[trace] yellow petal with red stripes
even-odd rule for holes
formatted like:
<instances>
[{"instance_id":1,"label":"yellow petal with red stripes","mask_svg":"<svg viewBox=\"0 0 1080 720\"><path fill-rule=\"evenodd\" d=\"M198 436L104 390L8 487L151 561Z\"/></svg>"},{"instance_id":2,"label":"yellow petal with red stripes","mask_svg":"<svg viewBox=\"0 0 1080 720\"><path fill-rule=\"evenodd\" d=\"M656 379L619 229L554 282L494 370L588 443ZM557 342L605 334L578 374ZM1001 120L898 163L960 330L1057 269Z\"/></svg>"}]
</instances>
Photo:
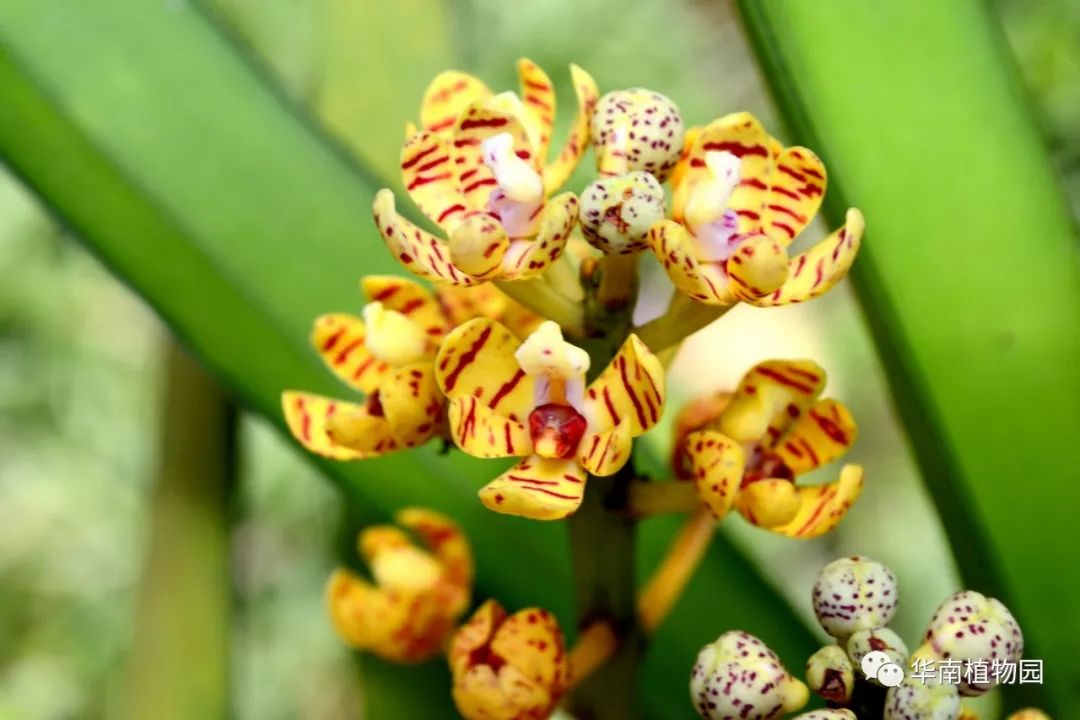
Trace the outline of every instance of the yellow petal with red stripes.
<instances>
[{"instance_id":1,"label":"yellow petal with red stripes","mask_svg":"<svg viewBox=\"0 0 1080 720\"><path fill-rule=\"evenodd\" d=\"M582 438L577 455L578 462L590 473L597 476L610 476L623 467L629 459L632 445L631 426L628 418L625 418L614 427L608 430L588 434Z\"/></svg>"},{"instance_id":2,"label":"yellow petal with red stripes","mask_svg":"<svg viewBox=\"0 0 1080 720\"><path fill-rule=\"evenodd\" d=\"M448 414L451 437L459 448L475 457L486 458L517 457L531 454L533 447L528 428L521 423L499 414L474 397L466 395L454 398L449 405Z\"/></svg>"},{"instance_id":3,"label":"yellow petal with red stripes","mask_svg":"<svg viewBox=\"0 0 1080 720\"><path fill-rule=\"evenodd\" d=\"M390 190L384 188L376 194L373 204L374 221L388 248L396 259L413 273L430 281L459 285L470 285L477 282L451 262L449 248L445 241L417 227L396 212L394 196Z\"/></svg>"},{"instance_id":4,"label":"yellow petal with red stripes","mask_svg":"<svg viewBox=\"0 0 1080 720\"><path fill-rule=\"evenodd\" d=\"M457 266L475 278L483 280L494 278L502 273L503 261L511 245L507 232L498 220L492 215L486 212L472 211L461 223L450 236L449 245L452 262Z\"/></svg>"},{"instance_id":5,"label":"yellow petal with red stripes","mask_svg":"<svg viewBox=\"0 0 1080 720\"><path fill-rule=\"evenodd\" d=\"M320 317L314 322L310 340L326 364L339 378L352 387L366 393L372 392L389 372L389 366L372 355L365 345L367 333L365 325L360 318L346 314L328 314Z\"/></svg>"},{"instance_id":6,"label":"yellow petal with red stripes","mask_svg":"<svg viewBox=\"0 0 1080 720\"><path fill-rule=\"evenodd\" d=\"M430 220L450 234L460 224L467 210L465 197L460 189L454 167L451 144L445 137L430 132L420 132L408 139L401 151L400 164L403 184L410 197L417 206Z\"/></svg>"},{"instance_id":7,"label":"yellow petal with red stripes","mask_svg":"<svg viewBox=\"0 0 1080 720\"><path fill-rule=\"evenodd\" d=\"M396 368L380 385L379 398L386 421L395 440L402 447L414 447L425 442L435 434L443 407L443 397L435 378L434 365L430 362L418 362Z\"/></svg>"},{"instance_id":8,"label":"yellow petal with red stripes","mask_svg":"<svg viewBox=\"0 0 1080 720\"><path fill-rule=\"evenodd\" d=\"M832 483L814 487L798 487L800 502L799 511L791 522L786 525L772 528L773 531L793 538L808 539L820 536L830 531L841 521L848 510L861 493L863 486L863 470L861 466L853 465L845 465L841 471L840 478Z\"/></svg>"},{"instance_id":9,"label":"yellow petal with red stripes","mask_svg":"<svg viewBox=\"0 0 1080 720\"><path fill-rule=\"evenodd\" d=\"M798 418L775 446L775 452L796 475L806 473L838 459L851 447L857 436L857 427L851 412L841 403L830 398L819 402Z\"/></svg>"},{"instance_id":10,"label":"yellow petal with red stripes","mask_svg":"<svg viewBox=\"0 0 1080 720\"><path fill-rule=\"evenodd\" d=\"M684 143L682 152L679 160L669 176L669 182L672 188L677 188L684 181L689 170L691 153L704 127L700 126L691 126L686 128L684 135Z\"/></svg>"},{"instance_id":11,"label":"yellow petal with red stripes","mask_svg":"<svg viewBox=\"0 0 1080 720\"><path fill-rule=\"evenodd\" d=\"M497 512L540 520L555 520L564 518L573 513L581 503L585 487L585 470L573 459L562 460L529 456L480 490L479 497L486 507Z\"/></svg>"},{"instance_id":12,"label":"yellow petal with red stripes","mask_svg":"<svg viewBox=\"0 0 1080 720\"><path fill-rule=\"evenodd\" d=\"M282 407L285 421L293 437L308 450L321 456L336 460L354 460L366 456L361 452L339 445L331 439L327 432L327 419L340 411L349 412L363 409L361 406L311 394L293 391L282 392Z\"/></svg>"},{"instance_id":13,"label":"yellow petal with red stripes","mask_svg":"<svg viewBox=\"0 0 1080 720\"><path fill-rule=\"evenodd\" d=\"M523 124L513 115L508 112L490 107L482 103L475 103L467 108L458 119L453 130L452 142L455 168L460 188L470 209L485 211L491 192L498 187L494 173L484 161L484 141L495 136L505 133L511 136L513 150L517 157L536 168L536 164L528 134Z\"/></svg>"},{"instance_id":14,"label":"yellow petal with red stripes","mask_svg":"<svg viewBox=\"0 0 1080 720\"><path fill-rule=\"evenodd\" d=\"M370 400L366 406L352 405L346 406L340 402L337 411L325 419L325 436L336 445L354 450L365 457L371 457L397 450L401 447L384 415L380 406ZM371 396L377 399L378 395Z\"/></svg>"},{"instance_id":15,"label":"yellow petal with red stripes","mask_svg":"<svg viewBox=\"0 0 1080 720\"><path fill-rule=\"evenodd\" d=\"M682 219L690 197L700 183L711 181L711 173L705 162L705 154L711 152L725 152L740 159L740 180L727 205L738 214L737 233L750 233L759 230L768 197L769 180L773 172L775 161L771 151L771 139L759 121L751 113L741 112L725 116L714 121L701 130L690 152L685 173L673 196L673 216L677 221Z\"/></svg>"},{"instance_id":16,"label":"yellow petal with red stripes","mask_svg":"<svg viewBox=\"0 0 1080 720\"><path fill-rule=\"evenodd\" d=\"M560 257L578 219L578 200L573 193L567 192L549 200L544 204L538 234L534 239L515 240L511 243L502 261L501 278L508 280L517 280L530 278L542 273Z\"/></svg>"},{"instance_id":17,"label":"yellow petal with red stripes","mask_svg":"<svg viewBox=\"0 0 1080 720\"><path fill-rule=\"evenodd\" d=\"M711 431L691 432L686 438L682 451L685 460L684 465L695 483L701 500L707 505L717 519L722 519L733 506L743 475L745 464L745 452L739 444L719 433Z\"/></svg>"},{"instance_id":18,"label":"yellow petal with red stripes","mask_svg":"<svg viewBox=\"0 0 1080 720\"><path fill-rule=\"evenodd\" d=\"M475 568L472 551L466 536L458 525L449 518L430 509L418 507L410 507L400 510L395 517L396 522L416 534L442 565L444 573L444 582L460 591L456 596L451 598L448 607L449 612L455 616L464 611L468 604L475 572Z\"/></svg>"},{"instance_id":19,"label":"yellow petal with red stripes","mask_svg":"<svg viewBox=\"0 0 1080 720\"><path fill-rule=\"evenodd\" d=\"M727 260L726 267L732 282L732 289L738 298L751 300L772 293L787 280L789 269L788 256L782 245L765 234L756 234L743 239L733 255Z\"/></svg>"},{"instance_id":20,"label":"yellow petal with red stripes","mask_svg":"<svg viewBox=\"0 0 1080 720\"><path fill-rule=\"evenodd\" d=\"M486 317L498 320L520 338L526 337L534 331L542 320L540 316L509 298L490 282L470 287L442 286L436 291L439 303L446 315L449 325L453 327L478 317Z\"/></svg>"},{"instance_id":21,"label":"yellow petal with red stripes","mask_svg":"<svg viewBox=\"0 0 1080 720\"><path fill-rule=\"evenodd\" d=\"M790 259L788 280L777 290L763 297L747 301L755 305L764 307L803 302L824 294L846 276L859 250L865 225L861 212L856 209L849 209L844 226L808 250Z\"/></svg>"},{"instance_id":22,"label":"yellow petal with red stripes","mask_svg":"<svg viewBox=\"0 0 1080 720\"><path fill-rule=\"evenodd\" d=\"M567 140L557 157L543 169L544 188L549 195L564 185L570 178L589 144L591 115L599 98L599 93L595 80L585 71L576 65L571 64L570 69L572 82L577 99L578 109L571 126Z\"/></svg>"},{"instance_id":23,"label":"yellow petal with red stripes","mask_svg":"<svg viewBox=\"0 0 1080 720\"><path fill-rule=\"evenodd\" d=\"M739 490L736 501L736 505L741 514L751 523L763 528L769 529L791 522L800 509L800 494L791 480L780 478L767 478L747 484Z\"/></svg>"},{"instance_id":24,"label":"yellow petal with red stripes","mask_svg":"<svg viewBox=\"0 0 1080 720\"><path fill-rule=\"evenodd\" d=\"M811 406L824 388L826 377L824 370L811 360L771 360L760 363L747 372L719 421L719 431L739 442L752 442L763 441L770 448L801 413Z\"/></svg>"},{"instance_id":25,"label":"yellow petal with red stripes","mask_svg":"<svg viewBox=\"0 0 1080 720\"><path fill-rule=\"evenodd\" d=\"M556 111L556 99L554 89L549 77L538 65L526 58L520 58L517 64L522 102L525 110L525 120L533 145L535 156L542 165L546 160Z\"/></svg>"},{"instance_id":26,"label":"yellow petal with red stripes","mask_svg":"<svg viewBox=\"0 0 1080 720\"><path fill-rule=\"evenodd\" d=\"M514 355L522 342L504 326L488 318L477 318L459 326L449 333L441 345L435 362L436 378L445 395L451 398L475 397L497 413L516 421L523 421L532 409L534 381L522 371Z\"/></svg>"},{"instance_id":27,"label":"yellow petal with red stripes","mask_svg":"<svg viewBox=\"0 0 1080 720\"><path fill-rule=\"evenodd\" d=\"M371 302L380 302L385 309L400 313L421 328L434 344L449 330L449 323L436 296L430 291L418 283L403 277L391 275L365 276L361 281L362 292Z\"/></svg>"},{"instance_id":28,"label":"yellow petal with red stripes","mask_svg":"<svg viewBox=\"0 0 1080 720\"><path fill-rule=\"evenodd\" d=\"M720 267L713 263L699 263L693 237L683 225L666 219L654 225L650 230L648 236L649 245L674 285L683 293L700 302L712 305L731 305L738 301L731 288L731 282Z\"/></svg>"},{"instance_id":29,"label":"yellow petal with red stripes","mask_svg":"<svg viewBox=\"0 0 1080 720\"><path fill-rule=\"evenodd\" d=\"M420 113L421 124L424 130L442 133L448 133L453 127L459 115L470 105L478 101L482 101L491 96L491 92L483 82L468 74L457 71L445 71L436 76L427 89L423 98Z\"/></svg>"},{"instance_id":30,"label":"yellow petal with red stripes","mask_svg":"<svg viewBox=\"0 0 1080 720\"><path fill-rule=\"evenodd\" d=\"M553 614L540 608L527 608L510 615L497 629L491 641L491 649L497 655L507 659L528 681L548 691L551 696L558 698L565 690L569 681L570 670L564 644L564 638L557 620Z\"/></svg>"},{"instance_id":31,"label":"yellow petal with red stripes","mask_svg":"<svg viewBox=\"0 0 1080 720\"><path fill-rule=\"evenodd\" d=\"M820 159L809 149L801 147L777 148L775 170L769 180L769 191L768 200L762 214L761 229L786 247L791 243L813 219L821 205L826 185L826 169Z\"/></svg>"},{"instance_id":32,"label":"yellow petal with red stripes","mask_svg":"<svg viewBox=\"0 0 1080 720\"><path fill-rule=\"evenodd\" d=\"M615 427L624 419L629 423L629 432L632 437L637 437L657 424L662 414L665 400L665 376L661 362L636 335L630 334L610 364L586 389L585 414L593 431Z\"/></svg>"}]
</instances>

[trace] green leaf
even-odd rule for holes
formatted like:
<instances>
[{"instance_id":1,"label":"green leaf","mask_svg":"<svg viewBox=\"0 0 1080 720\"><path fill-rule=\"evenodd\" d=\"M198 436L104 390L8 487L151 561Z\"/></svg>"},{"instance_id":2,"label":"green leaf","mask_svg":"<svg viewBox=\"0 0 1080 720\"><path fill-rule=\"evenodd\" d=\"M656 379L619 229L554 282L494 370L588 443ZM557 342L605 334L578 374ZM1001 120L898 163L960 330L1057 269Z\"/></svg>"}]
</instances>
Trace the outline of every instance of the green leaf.
<instances>
[{"instance_id":1,"label":"green leaf","mask_svg":"<svg viewBox=\"0 0 1080 720\"><path fill-rule=\"evenodd\" d=\"M357 307L356 281L361 274L397 270L373 231L369 207L376 181L353 161L336 150L306 116L290 105L218 27L186 3L147 3L130 0L72 4L58 0L9 0L0 32L0 157L49 205L49 209L156 308L181 338L242 401L280 426L279 395L286 387L334 393L335 385L306 342L311 318L323 312ZM474 497L477 486L497 472L497 466L430 448L362 463L321 465L367 519L384 518L403 505L421 503L449 513L467 528L477 553L480 597L494 596L513 608L537 603L550 608L571 626L568 548L564 527L492 515ZM643 701L650 717L683 717L687 711L686 678L696 650L722 630L740 626L760 634L795 664L813 648L810 635L773 591L725 541L719 541L682 606L694 610L677 614L662 629L649 663L679 682L652 682ZM644 562L659 557L672 525L661 520L644 532ZM425 701L416 686L387 680L413 703ZM446 688L437 688L436 706L444 706ZM722 597L722 613L712 612Z\"/></svg>"},{"instance_id":2,"label":"green leaf","mask_svg":"<svg viewBox=\"0 0 1080 720\"><path fill-rule=\"evenodd\" d=\"M1080 704L1080 667L1074 655L1080 633L1080 567L1075 560L1075 509L1080 495L1076 459L1077 430L1080 426L1080 278L1075 239L1056 183L994 22L983 3L967 0L946 3L773 0L767 3L743 1L740 7L794 138L823 154L833 180L826 207L835 222L849 202L865 211L869 233L853 277L924 476L942 515L967 584L1000 597L1016 612L1028 642L1027 656L1045 660L1046 686L1024 685L1007 694L1006 702L1043 703L1052 715Z\"/></svg>"}]
</instances>

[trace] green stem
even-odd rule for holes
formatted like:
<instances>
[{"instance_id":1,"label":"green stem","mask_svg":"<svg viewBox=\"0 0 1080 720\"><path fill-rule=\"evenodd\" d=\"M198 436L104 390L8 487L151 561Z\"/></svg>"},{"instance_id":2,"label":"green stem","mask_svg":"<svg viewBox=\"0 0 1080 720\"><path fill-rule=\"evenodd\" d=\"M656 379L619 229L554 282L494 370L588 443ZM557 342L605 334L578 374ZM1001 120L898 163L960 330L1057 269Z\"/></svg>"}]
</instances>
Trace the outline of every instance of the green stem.
<instances>
[{"instance_id":1,"label":"green stem","mask_svg":"<svg viewBox=\"0 0 1080 720\"><path fill-rule=\"evenodd\" d=\"M735 305L723 306L707 305L696 302L681 293L677 292L670 308L664 315L633 330L643 342L655 353L660 353L676 345L689 336L721 317Z\"/></svg>"},{"instance_id":2,"label":"green stem","mask_svg":"<svg viewBox=\"0 0 1080 720\"><path fill-rule=\"evenodd\" d=\"M568 298L540 279L514 281L495 281L496 286L506 295L531 310L544 317L557 323L570 335L581 337L585 335L585 324L581 305Z\"/></svg>"},{"instance_id":3,"label":"green stem","mask_svg":"<svg viewBox=\"0 0 1080 720\"><path fill-rule=\"evenodd\" d=\"M579 720L626 720L637 716L636 680L644 651L644 636L637 620L636 605L635 549L636 521L616 512L634 474L629 466L611 478L590 477L582 505L569 520L579 630L598 620L610 622L620 641L619 648L609 662L600 668L581 684L569 702L570 709Z\"/></svg>"},{"instance_id":4,"label":"green stem","mask_svg":"<svg viewBox=\"0 0 1080 720\"><path fill-rule=\"evenodd\" d=\"M150 503L150 529L143 576L139 588L127 677L124 717L172 719L192 718L223 719L230 716L228 685L229 665L228 642L232 598L229 565L230 498L235 468L235 411L217 384L177 345L170 341L159 464Z\"/></svg>"}]
</instances>

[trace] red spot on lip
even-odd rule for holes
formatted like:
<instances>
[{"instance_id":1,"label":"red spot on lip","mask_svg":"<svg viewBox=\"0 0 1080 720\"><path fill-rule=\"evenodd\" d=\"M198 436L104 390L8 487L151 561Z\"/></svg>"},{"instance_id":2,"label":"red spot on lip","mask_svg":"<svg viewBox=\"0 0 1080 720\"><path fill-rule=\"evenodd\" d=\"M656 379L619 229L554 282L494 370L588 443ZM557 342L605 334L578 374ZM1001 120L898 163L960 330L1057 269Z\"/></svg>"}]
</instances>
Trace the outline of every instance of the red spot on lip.
<instances>
[{"instance_id":1,"label":"red spot on lip","mask_svg":"<svg viewBox=\"0 0 1080 720\"><path fill-rule=\"evenodd\" d=\"M553 457L568 458L575 454L587 427L586 419L571 406L554 403L549 403L535 408L529 415L528 422L531 436L535 446L544 441L552 443Z\"/></svg>"}]
</instances>

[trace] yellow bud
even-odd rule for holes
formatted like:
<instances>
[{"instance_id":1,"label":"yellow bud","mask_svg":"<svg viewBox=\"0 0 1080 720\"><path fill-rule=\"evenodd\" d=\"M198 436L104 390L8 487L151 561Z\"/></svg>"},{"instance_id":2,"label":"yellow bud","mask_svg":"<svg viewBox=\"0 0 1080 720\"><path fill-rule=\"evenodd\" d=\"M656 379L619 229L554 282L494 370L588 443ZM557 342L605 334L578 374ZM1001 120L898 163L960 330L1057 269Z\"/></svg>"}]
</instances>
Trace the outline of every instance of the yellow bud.
<instances>
[{"instance_id":1,"label":"yellow bud","mask_svg":"<svg viewBox=\"0 0 1080 720\"><path fill-rule=\"evenodd\" d=\"M367 334L365 344L370 353L380 360L394 366L404 365L423 359L428 351L428 340L424 330L400 312L386 309L381 302L374 302L364 306L363 313Z\"/></svg>"}]
</instances>

